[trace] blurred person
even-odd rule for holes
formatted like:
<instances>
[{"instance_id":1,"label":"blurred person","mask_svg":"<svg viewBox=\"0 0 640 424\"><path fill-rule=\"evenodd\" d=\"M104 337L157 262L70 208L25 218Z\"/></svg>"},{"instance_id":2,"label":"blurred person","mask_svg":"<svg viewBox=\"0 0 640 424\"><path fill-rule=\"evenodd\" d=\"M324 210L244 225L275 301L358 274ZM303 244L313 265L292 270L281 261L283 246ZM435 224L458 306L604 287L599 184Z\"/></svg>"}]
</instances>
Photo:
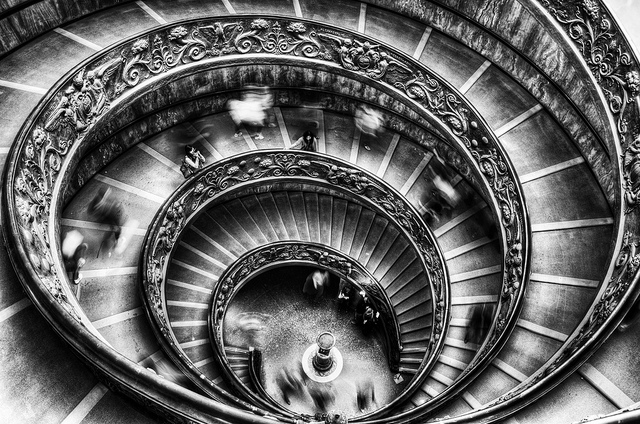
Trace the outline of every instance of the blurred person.
<instances>
[{"instance_id":1,"label":"blurred person","mask_svg":"<svg viewBox=\"0 0 640 424\"><path fill-rule=\"evenodd\" d=\"M353 324L362 325L364 321L364 315L367 311L367 307L371 307L369 298L364 290L359 291L355 293L354 298L355 296L354 302L355 310L354 319L350 322Z\"/></svg>"},{"instance_id":2,"label":"blurred person","mask_svg":"<svg viewBox=\"0 0 640 424\"><path fill-rule=\"evenodd\" d=\"M235 132L234 137L240 137L242 134L242 125L245 124L256 127L255 139L264 139L262 132L267 116L267 110L273 106L273 97L266 86L261 88L252 88L243 92L241 100L234 99L228 100L227 105L232 119L235 125Z\"/></svg>"},{"instance_id":3,"label":"blurred person","mask_svg":"<svg viewBox=\"0 0 640 424\"><path fill-rule=\"evenodd\" d=\"M309 384L308 389L309 394L318 410L322 412L327 412L328 409L331 408L335 401L336 395L334 386L330 383L323 383L313 382L313 384Z\"/></svg>"},{"instance_id":4,"label":"blurred person","mask_svg":"<svg viewBox=\"0 0 640 424\"><path fill-rule=\"evenodd\" d=\"M108 252L108 257L111 257L112 253L122 254L128 245L130 233L137 227L138 222L134 220L127 221L123 205L120 201L116 200L111 188L107 188L101 187L89 204L88 209L89 214L96 219L99 223L108 225L110 230L105 232L96 256L99 257L101 251L104 247ZM127 228L122 229L127 223Z\"/></svg>"},{"instance_id":5,"label":"blurred person","mask_svg":"<svg viewBox=\"0 0 640 424\"><path fill-rule=\"evenodd\" d=\"M284 401L289 405L291 404L290 397L301 394L303 387L303 379L296 367L282 367L276 377L276 383L282 394Z\"/></svg>"},{"instance_id":6,"label":"blurred person","mask_svg":"<svg viewBox=\"0 0 640 424\"><path fill-rule=\"evenodd\" d=\"M304 151L317 152L317 146L318 138L310 131L305 131L301 137L297 139L295 143L288 148L291 149L298 149Z\"/></svg>"},{"instance_id":7,"label":"blurred person","mask_svg":"<svg viewBox=\"0 0 640 424\"><path fill-rule=\"evenodd\" d=\"M265 318L262 314L247 312L245 312L238 315L237 320L237 325L240 330L244 334L245 340L248 346L258 347L262 345L262 340L266 329L265 322Z\"/></svg>"},{"instance_id":8,"label":"blurred person","mask_svg":"<svg viewBox=\"0 0 640 424\"><path fill-rule=\"evenodd\" d=\"M348 280L341 278L339 283L338 302L338 306L339 310L348 310L350 307L353 300L353 296L355 289L354 287Z\"/></svg>"},{"instance_id":9,"label":"blurred person","mask_svg":"<svg viewBox=\"0 0 640 424\"><path fill-rule=\"evenodd\" d=\"M151 365L146 368L155 373L160 377L179 385L184 387L188 387L191 385L190 381L187 376L172 364L164 361L165 360L160 360L157 362L152 362Z\"/></svg>"},{"instance_id":10,"label":"blurred person","mask_svg":"<svg viewBox=\"0 0 640 424\"><path fill-rule=\"evenodd\" d=\"M380 313L374 309L373 305L367 304L364 311L362 315L362 320L361 324L365 335L369 335L374 331L379 319Z\"/></svg>"},{"instance_id":11,"label":"blurred person","mask_svg":"<svg viewBox=\"0 0 640 424\"><path fill-rule=\"evenodd\" d=\"M86 262L85 255L88 249L87 243L83 243L84 237L78 230L73 230L66 233L61 246L65 269L69 277L74 284L78 284L82 278L82 274L79 272Z\"/></svg>"},{"instance_id":12,"label":"blurred person","mask_svg":"<svg viewBox=\"0 0 640 424\"><path fill-rule=\"evenodd\" d=\"M303 288L303 293L314 302L319 300L322 296L324 292L325 287L328 286L329 280L329 271L323 271L318 269L309 274L306 279Z\"/></svg>"},{"instance_id":13,"label":"blurred person","mask_svg":"<svg viewBox=\"0 0 640 424\"><path fill-rule=\"evenodd\" d=\"M89 204L88 211L99 223L109 225L110 231L105 232L96 256L97 258L104 247L108 252L110 258L113 250L117 245L121 236L122 230L125 220L125 214L124 209L121 203L115 199L111 188L107 188L101 187Z\"/></svg>"},{"instance_id":14,"label":"blurred person","mask_svg":"<svg viewBox=\"0 0 640 424\"><path fill-rule=\"evenodd\" d=\"M490 327L493 313L493 306L486 304L475 305L471 312L471 316L469 325L465 333L464 342L465 344L469 342L475 344L480 344L486 335Z\"/></svg>"},{"instance_id":15,"label":"blurred person","mask_svg":"<svg viewBox=\"0 0 640 424\"><path fill-rule=\"evenodd\" d=\"M449 210L453 210L457 206L461 199L461 197L457 190L453 187L451 183L448 179L444 178L440 175L435 175L433 178L433 182L435 189L438 193L440 197L444 202Z\"/></svg>"},{"instance_id":16,"label":"blurred person","mask_svg":"<svg viewBox=\"0 0 640 424\"><path fill-rule=\"evenodd\" d=\"M423 216L428 225L433 225L450 216L455 207L459 205L463 198L462 194L451 183L456 175L446 167L444 160L439 155L437 151L434 149L430 151L433 153L432 160L428 163L427 172L424 177L427 182L427 189L423 198L419 202L424 211Z\"/></svg>"},{"instance_id":17,"label":"blurred person","mask_svg":"<svg viewBox=\"0 0 640 424\"><path fill-rule=\"evenodd\" d=\"M182 161L180 169L183 174L185 178L189 177L199 169L203 168L205 163L205 158L198 149L191 145L185 145L185 156Z\"/></svg>"},{"instance_id":18,"label":"blurred person","mask_svg":"<svg viewBox=\"0 0 640 424\"><path fill-rule=\"evenodd\" d=\"M357 405L360 412L364 413L377 406L375 395L375 391L373 383L371 379L368 377L362 380L358 380L356 384L356 393Z\"/></svg>"},{"instance_id":19,"label":"blurred person","mask_svg":"<svg viewBox=\"0 0 640 424\"><path fill-rule=\"evenodd\" d=\"M423 211L422 217L429 226L433 226L441 221L440 220L445 214L444 199L441 198L440 193L436 190L430 190L425 194L419 203Z\"/></svg>"},{"instance_id":20,"label":"blurred person","mask_svg":"<svg viewBox=\"0 0 640 424\"><path fill-rule=\"evenodd\" d=\"M377 111L368 106L364 105L359 105L356 110L354 119L356 127L363 133L374 136L375 137L382 123L382 118L381 114Z\"/></svg>"},{"instance_id":21,"label":"blurred person","mask_svg":"<svg viewBox=\"0 0 640 424\"><path fill-rule=\"evenodd\" d=\"M433 156L428 167L434 188L436 190L440 193L440 196L446 204L449 209L453 209L459 204L462 199L462 196L455 187L453 187L452 182L456 175L450 168L446 166L445 162L438 153L436 149L432 149Z\"/></svg>"}]
</instances>

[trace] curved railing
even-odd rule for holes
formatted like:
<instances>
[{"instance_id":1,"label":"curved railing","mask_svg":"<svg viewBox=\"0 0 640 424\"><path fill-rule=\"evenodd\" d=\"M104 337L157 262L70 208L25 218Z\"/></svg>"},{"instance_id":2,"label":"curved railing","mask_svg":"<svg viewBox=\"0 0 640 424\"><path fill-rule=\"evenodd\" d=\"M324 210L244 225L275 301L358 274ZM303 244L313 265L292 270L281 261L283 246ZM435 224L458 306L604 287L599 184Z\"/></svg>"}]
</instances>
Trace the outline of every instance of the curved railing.
<instances>
[{"instance_id":1,"label":"curved railing","mask_svg":"<svg viewBox=\"0 0 640 424\"><path fill-rule=\"evenodd\" d=\"M163 205L150 226L144 245L142 267L142 290L156 331L164 337L169 349L168 353L184 366L197 385L205 384L207 390L220 391L213 382L203 377L192 362L184 355L173 334L169 320L165 313L164 284L170 259L184 230L220 197L255 185L276 184L281 181L304 183L313 186L324 186L354 197L395 224L408 240L419 258L431 293L432 313L428 347L416 376L393 402L379 409L386 410L410 396L434 365L443 346L450 308L449 282L443 255L437 247L435 237L426 226L413 206L391 187L373 175L339 159L315 153L262 150L238 155L219 161L200 171L179 187ZM238 281L226 282L239 271L232 264L213 288L216 305L222 303L213 316L214 340L219 340L219 320L228 300L229 291ZM367 288L387 309L388 324L399 337L399 329L388 299L377 284L366 284ZM362 278L371 276L364 268L351 261L338 260L332 270L341 274L350 275L342 266L351 266L351 274L360 269ZM273 244L250 253L248 258L253 259L265 252L268 256L279 244ZM325 254L317 257L318 266L328 267ZM336 255L331 248L322 246L321 250L334 259ZM225 362L222 346L217 344L218 358ZM243 273L245 262L236 262ZM313 257L312 252L320 252L317 248L306 252Z\"/></svg>"},{"instance_id":2,"label":"curved railing","mask_svg":"<svg viewBox=\"0 0 640 424\"><path fill-rule=\"evenodd\" d=\"M564 344L550 360L524 382L499 398L468 415L443 422L475 422L503 417L531 403L546 393L575 371L597 350L624 319L640 294L640 254L636 251L640 243L640 218L638 206L640 202L640 175L637 171L640 155L640 68L637 54L603 3L599 1L571 1L541 0L541 6L548 11L550 20L555 20L566 33L567 39L574 43L583 60L583 64L592 74L615 124L615 135L620 145L613 146L612 163L618 165L623 192L616 202L618 228L620 233L615 249L614 257L598 295L584 318ZM630 419L637 416L637 411L633 410L620 416Z\"/></svg>"},{"instance_id":3,"label":"curved railing","mask_svg":"<svg viewBox=\"0 0 640 424\"><path fill-rule=\"evenodd\" d=\"M223 337L224 319L230 303L238 291L254 276L273 267L288 265L312 265L316 268L327 270L353 285L360 291L364 291L380 315L389 364L392 369L397 367L402 347L400 343L400 328L391 301L382 286L366 268L353 258L333 248L317 243L293 241L273 242L253 249L240 257L223 272L214 286L208 322L214 351L229 381L250 399L256 400L261 404L264 400L273 404L271 397L257 399L253 394L234 373L225 354ZM397 404L400 399L395 399L391 404ZM421 372L423 378L426 373ZM417 380L421 379L419 374Z\"/></svg>"},{"instance_id":4,"label":"curved railing","mask_svg":"<svg viewBox=\"0 0 640 424\"><path fill-rule=\"evenodd\" d=\"M110 107L123 105L152 82L173 79L181 68L188 69L194 65L250 55L255 60L254 53L277 60L285 56L303 63L307 61L314 66L323 63L350 73L370 83L387 87L440 129L474 166L480 184L492 199L490 205L500 218L501 243L504 254L503 289L489 335L463 375L448 391L452 391L489 363L507 339L514 326L521 306L529 264L529 226L520 186L507 158L495 137L478 114L459 94L436 75L407 56L368 41L365 37L343 30L296 19L272 19L244 17L240 19L214 19L180 23L152 31L131 41L120 43L88 60L61 80L43 100L21 131L12 149L6 169L4 206L5 236L16 247L13 260L22 263L29 271L24 283L48 294L67 315L67 319L76 319L99 337L73 298L62 270L58 238L59 197L64 193L64 186L80 157L102 140L92 140L98 128L103 132L112 129L107 126ZM436 312L443 307L443 290L435 290ZM205 27L213 27L224 24L222 35L200 30ZM92 144L82 143L91 138Z\"/></svg>"},{"instance_id":5,"label":"curved railing","mask_svg":"<svg viewBox=\"0 0 640 424\"><path fill-rule=\"evenodd\" d=\"M584 336L592 337L601 328L611 327L611 325L621 314L620 310L624 309L624 304L628 299L627 293L633 293L637 288L632 276L637 272L637 268L631 261L627 267L629 259L635 259L635 253L626 258L622 258L623 265L615 270L616 278L612 275L607 286L608 295L599 297L605 302L599 310L604 306L604 313L600 312L589 318L589 326L584 332ZM576 16L576 8L584 7L580 13L580 20L586 23L590 18L594 24L600 24L599 19L607 12L599 2L585 2L584 5L591 4L591 8L587 10L586 6L581 6L576 2L564 2L567 4L561 8L554 4L554 8L566 12L564 20L568 17ZM616 87L616 92L623 95L620 99L627 95L626 99L633 99L637 94L637 88L634 88L633 77L633 72L638 72L637 63L632 54L630 65L619 64L610 68L615 71L611 75L618 74L624 84L620 85L621 92ZM623 148L630 158L625 171L625 180L628 185L628 193L632 202L637 194L633 188L636 177L632 170L632 166L635 162L634 157L635 148L632 143L625 142ZM48 292L61 302L65 309L74 308L73 300L68 298L68 292L64 291L62 287L58 287L58 283L55 279L51 280L46 276L40 281L45 281L52 291ZM637 118L628 119L629 110L634 110L633 114L637 113L634 105L628 103L623 113L611 112L619 122L625 119L628 125L627 140L637 126ZM625 219L632 222L625 227L629 229L629 244L634 245L637 241L637 219L633 210ZM40 232L32 231L30 227L26 229L30 236L24 236L28 242L39 243L42 236ZM37 269L41 266L45 268L50 267L52 257L45 256L43 261L33 259ZM17 248L18 252L14 252L13 257L26 257L33 253L37 256L38 252L31 249L24 250ZM631 51L623 37L618 45L622 51ZM30 271L31 263L30 261L23 278L30 280L33 276ZM614 33L618 32L614 22L607 30ZM2 216L6 216L11 212L6 205ZM18 226L4 231L21 230ZM606 332L599 334L600 338L606 337ZM584 344L585 337L582 337L580 344ZM630 77L626 78L627 72L631 72ZM36 278L41 279L41 274L37 274ZM17 265L22 260L14 261ZM631 202L630 208L636 203ZM588 60L593 63L593 57ZM385 4L379 0L378 4ZM53 161L57 160L54 154ZM43 194L46 195L46 187ZM13 203L8 207L14 207ZM420 6L418 1L416 7ZM550 2L545 3L550 6ZM591 16L596 16L592 20ZM593 344L588 346L592 348ZM61 285L65 284L64 280Z\"/></svg>"}]
</instances>

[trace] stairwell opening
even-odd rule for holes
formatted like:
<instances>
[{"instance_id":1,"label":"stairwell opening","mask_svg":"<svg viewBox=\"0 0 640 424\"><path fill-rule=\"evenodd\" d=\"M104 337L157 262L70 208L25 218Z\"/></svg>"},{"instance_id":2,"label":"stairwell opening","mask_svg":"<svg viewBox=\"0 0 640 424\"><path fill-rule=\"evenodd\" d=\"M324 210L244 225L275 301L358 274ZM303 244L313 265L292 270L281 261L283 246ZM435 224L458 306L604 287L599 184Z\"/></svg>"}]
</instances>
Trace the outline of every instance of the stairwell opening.
<instances>
[{"instance_id":1,"label":"stairwell opening","mask_svg":"<svg viewBox=\"0 0 640 424\"><path fill-rule=\"evenodd\" d=\"M336 411L352 416L361 415L387 403L401 393L408 382L389 369L384 346L384 336L375 328L369 329L357 315L357 293L353 293L348 300L340 299L340 278L329 272L327 283L320 295L314 296L303 292L307 278L318 269L310 266L288 265L273 268L250 279L238 292L229 305L223 325L223 337L228 360L239 379L249 385L248 365L243 365L234 357L235 353L252 348L260 350L262 359L260 378L262 386L273 399L284 407L299 413L308 414ZM327 330L336 338L334 350L338 350L342 360L342 370L330 381L315 381L302 370L305 351L315 344L318 335ZM375 395L374 399L367 398L363 392L365 387L372 387ZM285 369L288 376L302 384L292 385L284 381Z\"/></svg>"}]
</instances>

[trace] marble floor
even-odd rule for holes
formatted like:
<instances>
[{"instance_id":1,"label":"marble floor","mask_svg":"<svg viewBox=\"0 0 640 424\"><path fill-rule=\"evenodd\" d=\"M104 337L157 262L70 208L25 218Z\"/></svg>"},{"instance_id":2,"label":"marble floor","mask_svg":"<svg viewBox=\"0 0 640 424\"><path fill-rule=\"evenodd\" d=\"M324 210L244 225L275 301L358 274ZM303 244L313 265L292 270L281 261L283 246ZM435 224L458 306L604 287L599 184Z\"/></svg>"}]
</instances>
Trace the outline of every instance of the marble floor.
<instances>
[{"instance_id":1,"label":"marble floor","mask_svg":"<svg viewBox=\"0 0 640 424\"><path fill-rule=\"evenodd\" d=\"M256 277L241 289L232 301L225 320L224 335L226 346L248 345L246 335L234 324L239 316L251 315L262 320L265 325L253 342L263 353L263 385L270 395L288 409L301 413L313 414L318 412L336 411L352 416L362 414L356 402L356 384L368 380L374 384L376 404L382 406L399 394L409 381L394 382L394 374L388 366L381 334L365 335L360 328L352 323L353 311L339 308L337 302L337 277L331 275L331 285L318 302L313 303L303 295L302 288L306 277L314 268L299 266L288 266L271 270ZM299 364L306 349L314 343L318 335L329 330L336 338L335 346L343 357L343 369L335 380L327 383L308 381L306 386L290 397L290 405L286 404L276 382L276 376L284 366L295 367ZM336 400L327 405L323 411L314 404L308 390L318 389L332 391Z\"/></svg>"}]
</instances>

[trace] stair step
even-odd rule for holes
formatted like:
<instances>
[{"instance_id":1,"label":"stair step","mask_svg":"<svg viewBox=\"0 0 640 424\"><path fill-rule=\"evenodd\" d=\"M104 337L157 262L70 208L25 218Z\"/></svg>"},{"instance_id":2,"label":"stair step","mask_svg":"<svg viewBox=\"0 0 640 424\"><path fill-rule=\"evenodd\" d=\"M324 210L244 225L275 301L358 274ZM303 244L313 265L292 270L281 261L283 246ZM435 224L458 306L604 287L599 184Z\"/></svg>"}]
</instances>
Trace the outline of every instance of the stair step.
<instances>
[{"instance_id":1,"label":"stair step","mask_svg":"<svg viewBox=\"0 0 640 424\"><path fill-rule=\"evenodd\" d=\"M303 193L299 192L289 192L288 195L294 220L300 240L306 241L310 241L310 237L307 220L304 200Z\"/></svg>"},{"instance_id":2,"label":"stair step","mask_svg":"<svg viewBox=\"0 0 640 424\"><path fill-rule=\"evenodd\" d=\"M431 328L431 320L424 319L422 320L414 320L404 323L400 323L400 330L401 334L408 334L415 331L426 330Z\"/></svg>"},{"instance_id":3,"label":"stair step","mask_svg":"<svg viewBox=\"0 0 640 424\"><path fill-rule=\"evenodd\" d=\"M305 210L307 218L307 222L309 233L310 240L316 242L321 242L320 231L320 227L319 220L320 222L319 209L319 202L317 193L304 193L304 200Z\"/></svg>"},{"instance_id":4,"label":"stair step","mask_svg":"<svg viewBox=\"0 0 640 424\"><path fill-rule=\"evenodd\" d=\"M358 257L359 262L366 266L370 259L374 250L375 250L384 234L389 223L388 220L380 215L376 215Z\"/></svg>"},{"instance_id":5,"label":"stair step","mask_svg":"<svg viewBox=\"0 0 640 424\"><path fill-rule=\"evenodd\" d=\"M264 193L257 196L258 200L269 220L271 225L275 232L278 240L290 240L289 236L287 232L286 226L281 216L273 193L269 192L270 193Z\"/></svg>"},{"instance_id":6,"label":"stair step","mask_svg":"<svg viewBox=\"0 0 640 424\"><path fill-rule=\"evenodd\" d=\"M319 219L320 230L320 242L323 244L328 246L331 245L332 229L333 207L333 202L334 197L327 195L319 195L318 197L319 217L322 219Z\"/></svg>"},{"instance_id":7,"label":"stair step","mask_svg":"<svg viewBox=\"0 0 640 424\"><path fill-rule=\"evenodd\" d=\"M386 287L387 294L391 299L400 295L400 298L396 301L400 302L403 297L408 297L420 289L420 288L430 286L427 277L424 273L420 260L414 254L411 262L404 267L399 274L393 276L389 284L384 284Z\"/></svg>"},{"instance_id":8,"label":"stair step","mask_svg":"<svg viewBox=\"0 0 640 424\"><path fill-rule=\"evenodd\" d=\"M240 199L234 199L227 202L222 206L244 230L255 241L257 245L262 245L269 242L268 235L269 234L266 229L261 228L262 226L258 223L256 221ZM255 218L259 220L259 215Z\"/></svg>"},{"instance_id":9,"label":"stair step","mask_svg":"<svg viewBox=\"0 0 640 424\"><path fill-rule=\"evenodd\" d=\"M414 358L409 358L401 356L399 362L402 364L420 364L424 361L422 359Z\"/></svg>"},{"instance_id":10,"label":"stair step","mask_svg":"<svg viewBox=\"0 0 640 424\"><path fill-rule=\"evenodd\" d=\"M295 221L295 219L289 197L285 191L272 192L275 205L276 205L278 213L282 222L287 235L285 239L292 240L299 240L300 238Z\"/></svg>"},{"instance_id":11,"label":"stair step","mask_svg":"<svg viewBox=\"0 0 640 424\"><path fill-rule=\"evenodd\" d=\"M429 342L430 333L429 328L422 328L420 329L405 333L401 333L401 339L402 343L412 343L421 342L425 344Z\"/></svg>"},{"instance_id":12,"label":"stair step","mask_svg":"<svg viewBox=\"0 0 640 424\"><path fill-rule=\"evenodd\" d=\"M354 203L350 202L347 207L344 226L342 233L342 238L340 250L345 253L349 253L354 240L358 223L363 208L361 206Z\"/></svg>"},{"instance_id":13,"label":"stair step","mask_svg":"<svg viewBox=\"0 0 640 424\"><path fill-rule=\"evenodd\" d=\"M384 280L385 275L400 261L400 268L404 262L410 261L415 258L415 254L412 250L407 240L402 236L396 238L383 257L373 273L374 277L380 282L385 281L388 285L391 281ZM410 256L402 261L402 258L406 255Z\"/></svg>"},{"instance_id":14,"label":"stair step","mask_svg":"<svg viewBox=\"0 0 640 424\"><path fill-rule=\"evenodd\" d=\"M430 288L425 287L422 288L413 295L405 299L398 303L393 302L398 319L405 321L411 319L415 319L416 316L426 315L432 313L432 308L430 296ZM399 317L404 314L408 314L407 317Z\"/></svg>"},{"instance_id":15,"label":"stair step","mask_svg":"<svg viewBox=\"0 0 640 424\"><path fill-rule=\"evenodd\" d=\"M229 234L243 247L244 251L250 250L258 245L258 241L251 235L240 225L232 214L223 206L219 206L206 212L210 218L214 221Z\"/></svg>"},{"instance_id":16,"label":"stair step","mask_svg":"<svg viewBox=\"0 0 640 424\"><path fill-rule=\"evenodd\" d=\"M427 349L426 347L422 348L404 348L401 353L409 353L407 354L416 353L426 353Z\"/></svg>"},{"instance_id":17,"label":"stair step","mask_svg":"<svg viewBox=\"0 0 640 424\"><path fill-rule=\"evenodd\" d=\"M263 204L259 200L257 196L253 195L249 195L240 199L244 207L244 208L251 217L253 222L260 230L264 236L268 243L279 240L278 236L272 225L270 217L263 208Z\"/></svg>"},{"instance_id":18,"label":"stair step","mask_svg":"<svg viewBox=\"0 0 640 424\"><path fill-rule=\"evenodd\" d=\"M414 272L420 272L421 268L417 255L411 246L407 242L407 247L379 279L382 285L388 289L392 287L392 283L396 283L396 287L403 287L402 282L408 282L412 280L412 278L406 279L400 277L412 267ZM409 272L409 276L413 273ZM427 281L425 278L425 284Z\"/></svg>"},{"instance_id":19,"label":"stair step","mask_svg":"<svg viewBox=\"0 0 640 424\"><path fill-rule=\"evenodd\" d=\"M246 252L246 247L235 238L233 233L228 232L226 228L222 226L206 212L207 213L202 214L194 224L195 229L193 231L200 235L200 237L207 238L216 243L222 246L238 258L240 256Z\"/></svg>"},{"instance_id":20,"label":"stair step","mask_svg":"<svg viewBox=\"0 0 640 424\"><path fill-rule=\"evenodd\" d=\"M248 363L246 362L244 363L230 363L229 365L232 370L236 371L241 370L245 370L243 369L248 368Z\"/></svg>"},{"instance_id":21,"label":"stair step","mask_svg":"<svg viewBox=\"0 0 640 424\"><path fill-rule=\"evenodd\" d=\"M378 267L385 257L387 253L398 238L400 234L398 230L393 225L389 224L385 229L377 244L373 248L368 262L366 264L367 269L373 273Z\"/></svg>"},{"instance_id":22,"label":"stair step","mask_svg":"<svg viewBox=\"0 0 640 424\"><path fill-rule=\"evenodd\" d=\"M347 200L335 198L333 202L333 206L331 236L331 246L336 249L340 250L342 243L342 239L345 223L348 204Z\"/></svg>"},{"instance_id":23,"label":"stair step","mask_svg":"<svg viewBox=\"0 0 640 424\"><path fill-rule=\"evenodd\" d=\"M352 257L357 258L359 257L363 249L365 243L375 219L376 213L368 209L363 209L360 216L352 243L348 254Z\"/></svg>"}]
</instances>

